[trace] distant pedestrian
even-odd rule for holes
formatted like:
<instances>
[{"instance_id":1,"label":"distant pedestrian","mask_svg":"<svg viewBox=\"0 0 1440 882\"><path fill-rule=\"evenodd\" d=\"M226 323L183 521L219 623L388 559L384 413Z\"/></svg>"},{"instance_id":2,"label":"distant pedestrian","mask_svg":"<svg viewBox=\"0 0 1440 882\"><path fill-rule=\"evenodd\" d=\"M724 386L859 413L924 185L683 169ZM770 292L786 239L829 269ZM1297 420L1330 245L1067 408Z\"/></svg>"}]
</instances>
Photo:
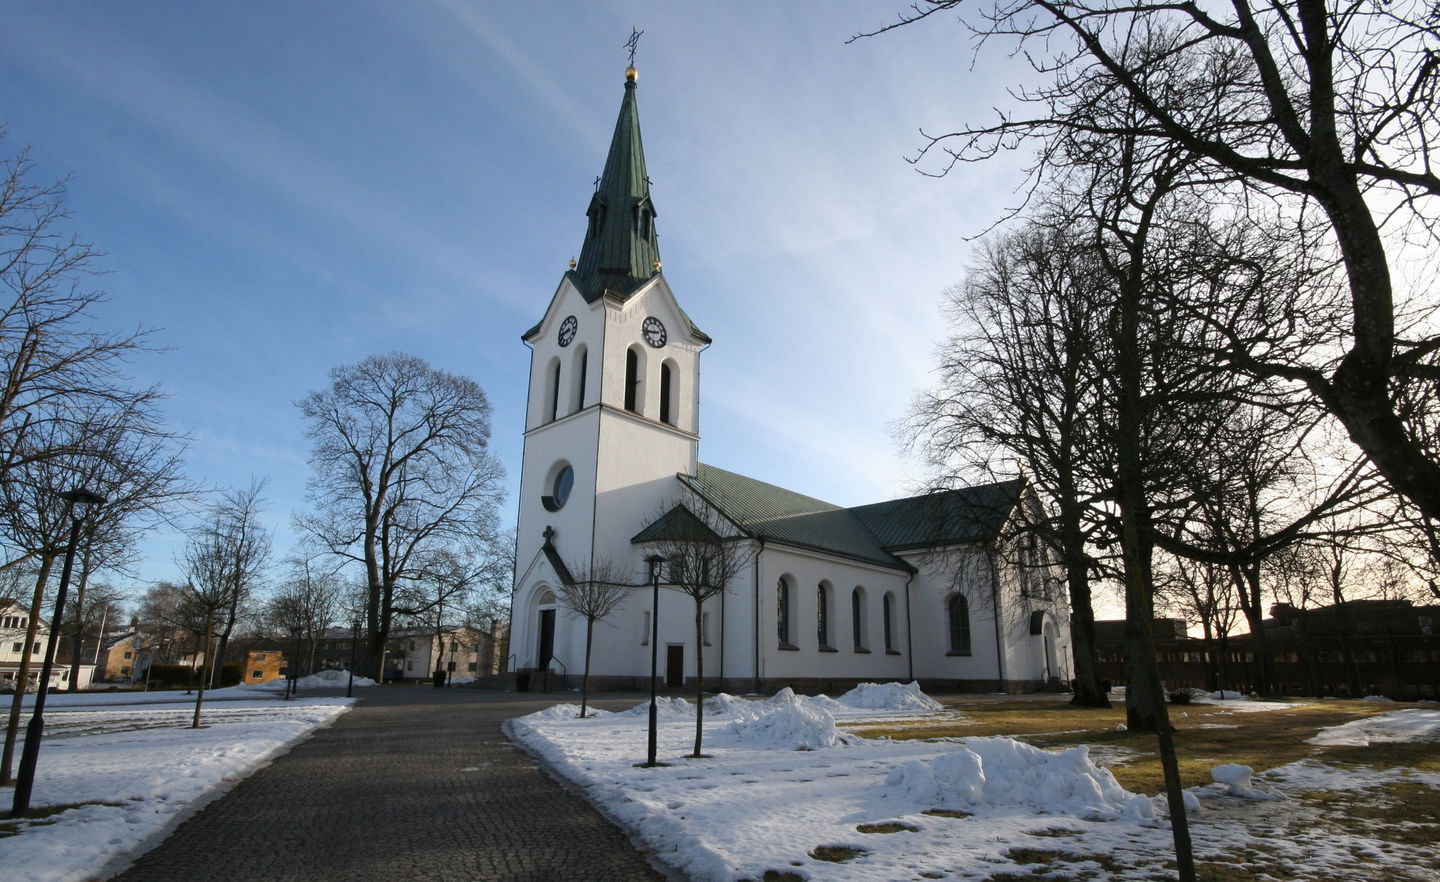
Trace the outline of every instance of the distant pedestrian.
<instances>
[{"instance_id":1,"label":"distant pedestrian","mask_svg":"<svg viewBox=\"0 0 1440 882\"><path fill-rule=\"evenodd\" d=\"M438 689L443 687L445 684L446 676L446 672L443 667L437 667L432 674L434 687Z\"/></svg>"}]
</instances>

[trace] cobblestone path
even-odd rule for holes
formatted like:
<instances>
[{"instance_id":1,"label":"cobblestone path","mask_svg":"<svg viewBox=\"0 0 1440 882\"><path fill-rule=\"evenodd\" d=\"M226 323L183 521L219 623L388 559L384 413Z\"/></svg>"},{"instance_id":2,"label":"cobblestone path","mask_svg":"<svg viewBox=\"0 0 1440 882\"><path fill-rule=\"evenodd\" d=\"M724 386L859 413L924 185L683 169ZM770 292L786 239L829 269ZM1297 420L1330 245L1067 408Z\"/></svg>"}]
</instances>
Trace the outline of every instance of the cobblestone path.
<instances>
[{"instance_id":1,"label":"cobblestone path","mask_svg":"<svg viewBox=\"0 0 1440 882\"><path fill-rule=\"evenodd\" d=\"M494 880L525 882L616 882L663 879L638 854L627 838L579 797L563 789L500 733L501 721L537 710L557 700L460 688L444 689L404 685L366 688L364 701L196 814L117 879L127 882L283 882ZM636 704L633 699L598 703L617 708Z\"/></svg>"}]
</instances>

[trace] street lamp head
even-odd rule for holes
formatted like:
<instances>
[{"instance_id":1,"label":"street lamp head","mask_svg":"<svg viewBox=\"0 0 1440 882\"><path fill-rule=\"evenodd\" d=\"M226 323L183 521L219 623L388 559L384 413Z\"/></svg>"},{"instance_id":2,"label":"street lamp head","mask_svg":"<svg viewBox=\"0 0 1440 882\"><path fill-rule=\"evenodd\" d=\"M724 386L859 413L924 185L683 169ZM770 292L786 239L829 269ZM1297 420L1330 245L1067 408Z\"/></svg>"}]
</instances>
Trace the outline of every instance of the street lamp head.
<instances>
[{"instance_id":1,"label":"street lamp head","mask_svg":"<svg viewBox=\"0 0 1440 882\"><path fill-rule=\"evenodd\" d=\"M647 557L646 560L650 568L650 578L652 582L658 581L661 568L666 561L665 557L657 553Z\"/></svg>"}]
</instances>

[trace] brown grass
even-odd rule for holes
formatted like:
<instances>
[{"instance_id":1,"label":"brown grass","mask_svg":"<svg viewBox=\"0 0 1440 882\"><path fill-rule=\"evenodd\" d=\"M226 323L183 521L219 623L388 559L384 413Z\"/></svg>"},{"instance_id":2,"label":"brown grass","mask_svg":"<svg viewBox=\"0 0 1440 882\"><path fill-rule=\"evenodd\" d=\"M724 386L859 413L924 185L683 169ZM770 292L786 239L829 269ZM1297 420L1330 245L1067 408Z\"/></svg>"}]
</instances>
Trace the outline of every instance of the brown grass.
<instances>
[{"instance_id":1,"label":"brown grass","mask_svg":"<svg viewBox=\"0 0 1440 882\"><path fill-rule=\"evenodd\" d=\"M856 827L858 832L868 834L887 834L903 832L918 832L919 828L904 823L869 823L861 824Z\"/></svg>"},{"instance_id":2,"label":"brown grass","mask_svg":"<svg viewBox=\"0 0 1440 882\"><path fill-rule=\"evenodd\" d=\"M1231 712L1223 705L1196 704L1170 707L1183 786L1188 787L1211 783L1210 769L1221 762L1240 763L1261 771L1313 757L1328 763L1383 768L1411 767L1440 772L1440 753L1433 743L1378 745L1362 748L1322 747L1305 743L1321 729L1406 706L1362 701L1327 701L1320 703L1297 701L1285 710L1251 713ZM1074 708L1060 696L1053 702L1021 700L947 702L947 709L964 712L961 719L915 725L891 723L850 727L857 734L867 737L887 736L896 739L923 739L943 737L1009 736L1047 749L1081 745L1120 748L1134 756L1127 761L1111 763L1108 767L1125 789L1153 795L1162 791L1163 781L1154 734L1117 730L1125 720L1124 704L1108 709ZM1235 728L1205 728L1205 724L1218 724Z\"/></svg>"},{"instance_id":3,"label":"brown grass","mask_svg":"<svg viewBox=\"0 0 1440 882\"><path fill-rule=\"evenodd\" d=\"M842 863L869 853L862 849L846 846L818 846L809 854L812 859L829 862Z\"/></svg>"}]
</instances>

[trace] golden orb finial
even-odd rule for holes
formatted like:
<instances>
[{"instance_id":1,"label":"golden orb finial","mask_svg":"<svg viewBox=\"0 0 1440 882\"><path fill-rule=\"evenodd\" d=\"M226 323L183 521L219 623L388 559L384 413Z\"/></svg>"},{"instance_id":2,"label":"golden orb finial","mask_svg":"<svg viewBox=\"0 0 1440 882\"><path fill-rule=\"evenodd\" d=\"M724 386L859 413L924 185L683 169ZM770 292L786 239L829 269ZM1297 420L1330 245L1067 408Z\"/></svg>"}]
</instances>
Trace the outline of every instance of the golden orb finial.
<instances>
[{"instance_id":1,"label":"golden orb finial","mask_svg":"<svg viewBox=\"0 0 1440 882\"><path fill-rule=\"evenodd\" d=\"M570 270L576 269L577 265L576 260L572 257L569 261L568 265Z\"/></svg>"},{"instance_id":2,"label":"golden orb finial","mask_svg":"<svg viewBox=\"0 0 1440 882\"><path fill-rule=\"evenodd\" d=\"M657 258L653 263L653 270L658 273L662 267L661 261Z\"/></svg>"},{"instance_id":3,"label":"golden orb finial","mask_svg":"<svg viewBox=\"0 0 1440 882\"><path fill-rule=\"evenodd\" d=\"M638 70L633 66L627 66L625 73L625 77L628 82L637 82L638 78Z\"/></svg>"}]
</instances>

